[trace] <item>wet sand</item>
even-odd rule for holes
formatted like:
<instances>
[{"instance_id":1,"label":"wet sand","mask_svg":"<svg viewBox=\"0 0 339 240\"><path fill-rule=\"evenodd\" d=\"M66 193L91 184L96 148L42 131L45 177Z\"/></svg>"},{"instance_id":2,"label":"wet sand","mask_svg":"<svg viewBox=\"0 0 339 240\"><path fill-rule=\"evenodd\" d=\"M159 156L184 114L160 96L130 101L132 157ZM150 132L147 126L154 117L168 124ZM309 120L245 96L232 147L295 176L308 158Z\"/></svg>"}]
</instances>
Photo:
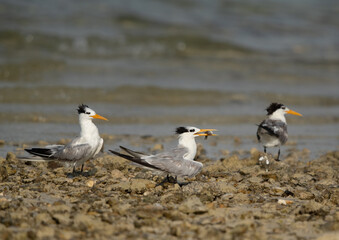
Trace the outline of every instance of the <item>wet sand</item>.
<instances>
[{"instance_id":1,"label":"wet sand","mask_svg":"<svg viewBox=\"0 0 339 240\"><path fill-rule=\"evenodd\" d=\"M273 162L268 172L258 164L259 152L254 147L246 158L238 153L230 153L226 151L216 160L211 160L205 150L199 144L197 160L205 164L202 172L192 179L185 179L189 184L181 187L176 184L166 184L162 186L155 186L163 179L148 171L134 166L123 159L105 153L93 161L87 162L85 170L90 176L79 176L71 178L66 175L71 169L49 167L43 163L29 163L19 162L12 153L8 153L6 159L0 158L0 239L100 239L134 239L338 239L339 233L339 174L339 151L330 152L310 162L301 161L310 153L306 148L302 151L296 150L289 152L282 162ZM158 138L147 138L144 143L157 142ZM153 151L161 150L162 146L154 144Z\"/></svg>"}]
</instances>

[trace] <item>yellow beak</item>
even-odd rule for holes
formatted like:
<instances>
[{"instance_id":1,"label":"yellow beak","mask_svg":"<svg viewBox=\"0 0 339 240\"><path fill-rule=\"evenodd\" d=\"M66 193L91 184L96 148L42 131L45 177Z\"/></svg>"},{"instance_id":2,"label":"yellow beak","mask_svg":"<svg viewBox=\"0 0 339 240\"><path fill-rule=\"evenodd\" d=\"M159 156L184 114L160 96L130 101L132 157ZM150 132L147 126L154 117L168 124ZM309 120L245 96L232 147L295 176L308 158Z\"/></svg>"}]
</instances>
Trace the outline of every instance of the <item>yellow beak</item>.
<instances>
[{"instance_id":1,"label":"yellow beak","mask_svg":"<svg viewBox=\"0 0 339 240\"><path fill-rule=\"evenodd\" d=\"M91 117L93 118L100 119L108 121L108 119L106 119L106 118L101 116L97 114Z\"/></svg>"},{"instance_id":2,"label":"yellow beak","mask_svg":"<svg viewBox=\"0 0 339 240\"><path fill-rule=\"evenodd\" d=\"M214 131L218 131L215 129L200 129L200 131L195 133L194 135L203 136L215 136L217 135L212 132Z\"/></svg>"},{"instance_id":3,"label":"yellow beak","mask_svg":"<svg viewBox=\"0 0 339 240\"><path fill-rule=\"evenodd\" d=\"M291 114L299 116L301 116L303 115L299 113L292 110L290 110L286 111L287 114Z\"/></svg>"}]
</instances>

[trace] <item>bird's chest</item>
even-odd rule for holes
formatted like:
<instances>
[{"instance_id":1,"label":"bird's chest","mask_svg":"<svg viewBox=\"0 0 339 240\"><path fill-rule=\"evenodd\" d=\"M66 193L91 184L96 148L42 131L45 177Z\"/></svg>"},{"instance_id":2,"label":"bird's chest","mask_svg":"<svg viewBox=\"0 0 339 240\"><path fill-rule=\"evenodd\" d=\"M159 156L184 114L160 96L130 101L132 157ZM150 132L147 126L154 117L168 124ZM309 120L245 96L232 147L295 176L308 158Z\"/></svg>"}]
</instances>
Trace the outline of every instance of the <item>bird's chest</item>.
<instances>
[{"instance_id":1,"label":"bird's chest","mask_svg":"<svg viewBox=\"0 0 339 240\"><path fill-rule=\"evenodd\" d=\"M188 152L182 157L187 160L191 160L195 158L196 152Z\"/></svg>"},{"instance_id":2,"label":"bird's chest","mask_svg":"<svg viewBox=\"0 0 339 240\"><path fill-rule=\"evenodd\" d=\"M93 149L97 149L101 143L101 139L99 136L98 138L92 139L92 140L88 142L91 146Z\"/></svg>"},{"instance_id":3,"label":"bird's chest","mask_svg":"<svg viewBox=\"0 0 339 240\"><path fill-rule=\"evenodd\" d=\"M280 145L281 143L279 139L280 138L274 137L276 136L271 136L267 134L263 134L261 137L261 142L265 145L263 146L270 147L274 147Z\"/></svg>"}]
</instances>

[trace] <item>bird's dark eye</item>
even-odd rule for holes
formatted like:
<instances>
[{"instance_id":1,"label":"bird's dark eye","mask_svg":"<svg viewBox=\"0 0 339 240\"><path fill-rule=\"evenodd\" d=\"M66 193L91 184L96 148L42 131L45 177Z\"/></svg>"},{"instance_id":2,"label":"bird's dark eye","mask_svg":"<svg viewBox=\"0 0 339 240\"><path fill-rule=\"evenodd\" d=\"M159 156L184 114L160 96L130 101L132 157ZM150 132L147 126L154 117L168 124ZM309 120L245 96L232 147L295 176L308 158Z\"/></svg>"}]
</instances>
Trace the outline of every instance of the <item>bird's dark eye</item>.
<instances>
[{"instance_id":1,"label":"bird's dark eye","mask_svg":"<svg viewBox=\"0 0 339 240\"><path fill-rule=\"evenodd\" d=\"M284 110L287 108L284 106L281 108Z\"/></svg>"},{"instance_id":2,"label":"bird's dark eye","mask_svg":"<svg viewBox=\"0 0 339 240\"><path fill-rule=\"evenodd\" d=\"M191 129L190 132L195 132L195 130L193 129Z\"/></svg>"},{"instance_id":3,"label":"bird's dark eye","mask_svg":"<svg viewBox=\"0 0 339 240\"><path fill-rule=\"evenodd\" d=\"M89 115L90 113L91 112L87 112L85 113Z\"/></svg>"}]
</instances>

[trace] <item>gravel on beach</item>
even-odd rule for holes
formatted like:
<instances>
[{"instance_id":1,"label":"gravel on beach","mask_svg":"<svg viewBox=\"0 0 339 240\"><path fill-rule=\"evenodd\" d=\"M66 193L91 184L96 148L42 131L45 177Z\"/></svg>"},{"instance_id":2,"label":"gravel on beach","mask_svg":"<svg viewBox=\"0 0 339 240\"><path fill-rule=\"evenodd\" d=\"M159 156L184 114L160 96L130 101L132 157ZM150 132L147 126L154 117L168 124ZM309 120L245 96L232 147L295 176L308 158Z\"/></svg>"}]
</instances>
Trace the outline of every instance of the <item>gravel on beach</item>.
<instances>
[{"instance_id":1,"label":"gravel on beach","mask_svg":"<svg viewBox=\"0 0 339 240\"><path fill-rule=\"evenodd\" d=\"M339 239L339 151L330 152L312 161L306 162L298 160L309 152L296 150L287 155L283 161L279 162L272 161L268 171L257 163L261 153L253 147L250 156L244 158L236 154L225 155L218 160L209 160L202 151L198 151L197 160L205 164L202 172L192 179L184 179L188 184L181 187L177 184L167 183L161 186L157 186L163 177L133 165L123 159L105 153L93 161L86 163L87 176L68 176L71 169L55 168L44 163L30 163L20 162L13 153L8 153L6 159L0 157L0 239L192 239L325 239Z\"/></svg>"}]
</instances>

